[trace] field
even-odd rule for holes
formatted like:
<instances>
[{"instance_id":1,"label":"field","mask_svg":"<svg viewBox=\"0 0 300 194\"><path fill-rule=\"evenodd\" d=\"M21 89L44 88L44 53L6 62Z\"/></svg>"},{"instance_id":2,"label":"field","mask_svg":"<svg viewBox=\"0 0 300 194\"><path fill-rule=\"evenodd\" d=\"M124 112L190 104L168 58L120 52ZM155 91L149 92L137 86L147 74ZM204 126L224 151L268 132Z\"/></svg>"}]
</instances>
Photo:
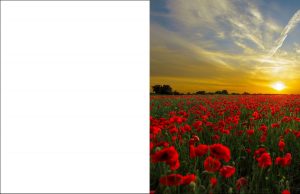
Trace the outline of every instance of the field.
<instances>
[{"instance_id":1,"label":"field","mask_svg":"<svg viewBox=\"0 0 300 194\"><path fill-rule=\"evenodd\" d=\"M300 193L300 95L193 95L189 96L150 96L150 187L151 193L167 193L171 194L178 193L220 194L227 193L262 194L277 194Z\"/></svg>"}]
</instances>

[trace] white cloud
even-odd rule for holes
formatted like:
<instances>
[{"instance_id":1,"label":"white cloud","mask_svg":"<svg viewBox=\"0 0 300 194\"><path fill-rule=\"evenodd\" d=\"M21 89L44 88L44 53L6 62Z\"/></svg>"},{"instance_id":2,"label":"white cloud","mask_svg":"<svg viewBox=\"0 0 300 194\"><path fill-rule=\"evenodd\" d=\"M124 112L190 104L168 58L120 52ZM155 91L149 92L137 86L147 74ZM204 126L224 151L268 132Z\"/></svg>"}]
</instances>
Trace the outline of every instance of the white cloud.
<instances>
[{"instance_id":1,"label":"white cloud","mask_svg":"<svg viewBox=\"0 0 300 194\"><path fill-rule=\"evenodd\" d=\"M229 36L225 36L227 40L231 40L233 45L236 39L249 41L255 45L250 45L256 49L265 50L270 43L265 43L265 35L271 36L275 33L278 33L278 26L275 22L268 19L265 20L263 15L256 5L252 2L235 0L195 0L191 1L173 0L167 1L167 6L170 12L168 18L172 18L172 21L176 23L179 31L190 36L195 36L195 32L205 34L210 34L213 30L217 37L222 39L224 32L227 32Z\"/></svg>"},{"instance_id":2,"label":"white cloud","mask_svg":"<svg viewBox=\"0 0 300 194\"><path fill-rule=\"evenodd\" d=\"M272 57L283 44L288 35L289 32L293 30L300 21L300 10L298 10L292 17L281 33L279 38L276 41L274 47L270 50L269 55L269 57Z\"/></svg>"}]
</instances>

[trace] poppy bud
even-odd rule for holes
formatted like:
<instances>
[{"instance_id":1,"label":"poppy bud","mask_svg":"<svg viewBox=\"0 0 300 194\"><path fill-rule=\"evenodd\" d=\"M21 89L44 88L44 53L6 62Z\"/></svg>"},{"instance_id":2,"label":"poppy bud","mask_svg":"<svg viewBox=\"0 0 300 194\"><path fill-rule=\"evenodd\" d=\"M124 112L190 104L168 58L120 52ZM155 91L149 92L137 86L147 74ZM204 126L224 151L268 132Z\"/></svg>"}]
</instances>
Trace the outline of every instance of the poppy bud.
<instances>
[{"instance_id":1,"label":"poppy bud","mask_svg":"<svg viewBox=\"0 0 300 194\"><path fill-rule=\"evenodd\" d=\"M193 180L189 185L189 186L194 193L196 190L196 184Z\"/></svg>"},{"instance_id":2,"label":"poppy bud","mask_svg":"<svg viewBox=\"0 0 300 194\"><path fill-rule=\"evenodd\" d=\"M200 140L198 136L196 135L193 136L194 140L194 141L199 142Z\"/></svg>"}]
</instances>

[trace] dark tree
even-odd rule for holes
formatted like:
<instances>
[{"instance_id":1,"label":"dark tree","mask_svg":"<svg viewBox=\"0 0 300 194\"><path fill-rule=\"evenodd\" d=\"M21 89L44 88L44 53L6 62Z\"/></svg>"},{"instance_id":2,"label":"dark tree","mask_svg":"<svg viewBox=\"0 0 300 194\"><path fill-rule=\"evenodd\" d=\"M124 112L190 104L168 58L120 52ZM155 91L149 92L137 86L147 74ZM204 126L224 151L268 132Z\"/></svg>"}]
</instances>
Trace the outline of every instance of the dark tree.
<instances>
[{"instance_id":1,"label":"dark tree","mask_svg":"<svg viewBox=\"0 0 300 194\"><path fill-rule=\"evenodd\" d=\"M172 94L172 90L171 86L167 85L154 85L153 87L152 85L153 92L156 94Z\"/></svg>"},{"instance_id":2,"label":"dark tree","mask_svg":"<svg viewBox=\"0 0 300 194\"><path fill-rule=\"evenodd\" d=\"M196 94L201 95L205 95L207 93L204 91L197 91Z\"/></svg>"},{"instance_id":3,"label":"dark tree","mask_svg":"<svg viewBox=\"0 0 300 194\"><path fill-rule=\"evenodd\" d=\"M175 90L173 93L173 95L180 95L180 93L179 92Z\"/></svg>"},{"instance_id":4,"label":"dark tree","mask_svg":"<svg viewBox=\"0 0 300 194\"><path fill-rule=\"evenodd\" d=\"M152 85L153 92L156 94L160 94L161 92L161 85L154 85L153 87Z\"/></svg>"},{"instance_id":5,"label":"dark tree","mask_svg":"<svg viewBox=\"0 0 300 194\"><path fill-rule=\"evenodd\" d=\"M226 90L222 90L221 93L222 94L228 95L228 91Z\"/></svg>"},{"instance_id":6,"label":"dark tree","mask_svg":"<svg viewBox=\"0 0 300 194\"><path fill-rule=\"evenodd\" d=\"M228 95L228 91L227 90L223 90L221 91L216 91L215 94L219 94Z\"/></svg>"},{"instance_id":7,"label":"dark tree","mask_svg":"<svg viewBox=\"0 0 300 194\"><path fill-rule=\"evenodd\" d=\"M163 84L161 93L164 94L172 94L172 88L168 85L164 85Z\"/></svg>"}]
</instances>

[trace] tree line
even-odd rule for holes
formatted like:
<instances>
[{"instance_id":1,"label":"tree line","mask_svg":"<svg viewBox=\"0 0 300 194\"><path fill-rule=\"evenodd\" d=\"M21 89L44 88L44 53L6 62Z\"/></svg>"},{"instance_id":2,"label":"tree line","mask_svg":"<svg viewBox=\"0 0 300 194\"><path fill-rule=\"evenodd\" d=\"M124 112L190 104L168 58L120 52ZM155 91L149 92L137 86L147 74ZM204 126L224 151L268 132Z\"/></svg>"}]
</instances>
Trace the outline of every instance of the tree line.
<instances>
[{"instance_id":1,"label":"tree line","mask_svg":"<svg viewBox=\"0 0 300 194\"><path fill-rule=\"evenodd\" d=\"M226 89L222 90L220 90L213 92L209 92L202 90L198 91L194 93L189 93L191 92L186 93L182 93L175 90L173 91L172 87L169 85L155 85L151 87L153 88L152 89L153 93L150 94L163 95L210 95L214 94L229 95L229 93ZM230 95L248 95L251 93L246 92L242 93L238 93L232 92L234 93L230 93Z\"/></svg>"}]
</instances>

